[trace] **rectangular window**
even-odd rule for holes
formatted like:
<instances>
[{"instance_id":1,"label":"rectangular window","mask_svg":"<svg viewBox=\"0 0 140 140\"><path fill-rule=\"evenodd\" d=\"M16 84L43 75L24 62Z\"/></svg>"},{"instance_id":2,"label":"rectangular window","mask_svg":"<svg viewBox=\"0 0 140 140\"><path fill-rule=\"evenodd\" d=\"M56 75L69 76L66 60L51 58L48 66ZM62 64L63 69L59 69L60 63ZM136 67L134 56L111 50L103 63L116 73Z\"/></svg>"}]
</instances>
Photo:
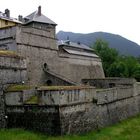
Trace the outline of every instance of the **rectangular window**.
<instances>
[{"instance_id":1,"label":"rectangular window","mask_svg":"<svg viewBox=\"0 0 140 140\"><path fill-rule=\"evenodd\" d=\"M8 25L8 21L6 19L5 24L6 25Z\"/></svg>"}]
</instances>

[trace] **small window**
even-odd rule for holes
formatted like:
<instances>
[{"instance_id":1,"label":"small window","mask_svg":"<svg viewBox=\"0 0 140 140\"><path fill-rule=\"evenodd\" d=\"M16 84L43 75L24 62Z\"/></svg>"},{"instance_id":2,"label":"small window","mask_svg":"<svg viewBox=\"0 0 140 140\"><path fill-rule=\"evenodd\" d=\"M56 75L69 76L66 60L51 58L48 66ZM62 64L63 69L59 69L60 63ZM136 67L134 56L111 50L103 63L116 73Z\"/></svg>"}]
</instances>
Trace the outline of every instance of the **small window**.
<instances>
[{"instance_id":1,"label":"small window","mask_svg":"<svg viewBox=\"0 0 140 140\"><path fill-rule=\"evenodd\" d=\"M52 86L52 81L51 80L47 80L46 84L48 85L46 86Z\"/></svg>"},{"instance_id":2,"label":"small window","mask_svg":"<svg viewBox=\"0 0 140 140\"><path fill-rule=\"evenodd\" d=\"M44 67L46 70L47 66L47 63L44 63Z\"/></svg>"},{"instance_id":3,"label":"small window","mask_svg":"<svg viewBox=\"0 0 140 140\"><path fill-rule=\"evenodd\" d=\"M49 70L47 63L45 63L44 62L43 67L45 70Z\"/></svg>"},{"instance_id":4,"label":"small window","mask_svg":"<svg viewBox=\"0 0 140 140\"><path fill-rule=\"evenodd\" d=\"M8 21L6 19L5 24L6 25L8 25Z\"/></svg>"},{"instance_id":5,"label":"small window","mask_svg":"<svg viewBox=\"0 0 140 140\"><path fill-rule=\"evenodd\" d=\"M111 88L115 87L115 83L109 83L109 88Z\"/></svg>"}]
</instances>

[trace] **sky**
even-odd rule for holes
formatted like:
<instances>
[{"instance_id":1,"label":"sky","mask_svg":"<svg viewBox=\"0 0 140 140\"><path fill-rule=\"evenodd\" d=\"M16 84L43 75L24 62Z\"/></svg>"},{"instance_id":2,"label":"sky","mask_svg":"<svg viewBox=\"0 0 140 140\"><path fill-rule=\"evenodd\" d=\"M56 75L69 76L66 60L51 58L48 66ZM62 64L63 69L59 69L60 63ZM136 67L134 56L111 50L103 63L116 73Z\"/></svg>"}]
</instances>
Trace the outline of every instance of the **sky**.
<instances>
[{"instance_id":1,"label":"sky","mask_svg":"<svg viewBox=\"0 0 140 140\"><path fill-rule=\"evenodd\" d=\"M56 23L58 24L56 28L56 32L60 31L60 30L73 32L78 33L88 33L101 31L103 32L107 32L120 35L126 38L139 44L140 46L140 15L139 17L140 11L140 0L0 0L0 11L4 12L4 11L7 7L10 11L11 16L17 18L19 14L20 15L26 16L33 12L37 10L38 6L41 5L42 7L42 13L51 19Z\"/></svg>"}]
</instances>

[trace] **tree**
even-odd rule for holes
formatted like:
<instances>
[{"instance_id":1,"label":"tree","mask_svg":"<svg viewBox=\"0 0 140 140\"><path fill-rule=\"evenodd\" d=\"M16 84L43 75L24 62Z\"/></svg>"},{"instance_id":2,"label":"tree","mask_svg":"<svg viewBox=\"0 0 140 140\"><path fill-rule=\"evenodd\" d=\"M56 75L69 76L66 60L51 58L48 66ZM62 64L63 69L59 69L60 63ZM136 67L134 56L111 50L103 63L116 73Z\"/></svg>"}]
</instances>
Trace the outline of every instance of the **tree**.
<instances>
[{"instance_id":1,"label":"tree","mask_svg":"<svg viewBox=\"0 0 140 140\"><path fill-rule=\"evenodd\" d=\"M100 39L97 39L94 45L93 44L93 48L97 54L98 55L99 55L102 61L104 71L106 76L110 76L108 74L108 69L110 66L110 65L114 63L118 57L118 53L117 50L108 47L108 43L107 42Z\"/></svg>"},{"instance_id":2,"label":"tree","mask_svg":"<svg viewBox=\"0 0 140 140\"><path fill-rule=\"evenodd\" d=\"M126 77L126 76L128 72L128 70L124 62L120 61L117 61L110 65L109 69L108 67L108 71L107 71L109 76L112 77Z\"/></svg>"},{"instance_id":3,"label":"tree","mask_svg":"<svg viewBox=\"0 0 140 140\"><path fill-rule=\"evenodd\" d=\"M140 81L140 58L136 58L132 56L120 56L117 51L117 50L108 47L108 43L107 42L100 39L97 39L94 45L93 44L93 48L97 54L98 55L99 55L102 61L103 67L105 74L105 76L110 77L125 77L130 78L128 77L135 78L139 81Z\"/></svg>"}]
</instances>

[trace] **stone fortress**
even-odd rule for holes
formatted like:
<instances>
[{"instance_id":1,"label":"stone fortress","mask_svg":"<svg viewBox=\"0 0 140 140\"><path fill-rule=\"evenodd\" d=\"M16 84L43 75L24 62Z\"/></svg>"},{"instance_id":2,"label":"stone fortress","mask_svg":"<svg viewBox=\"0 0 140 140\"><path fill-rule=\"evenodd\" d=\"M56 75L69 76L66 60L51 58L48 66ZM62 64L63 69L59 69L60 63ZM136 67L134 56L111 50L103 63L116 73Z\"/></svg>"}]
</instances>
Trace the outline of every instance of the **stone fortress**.
<instances>
[{"instance_id":1,"label":"stone fortress","mask_svg":"<svg viewBox=\"0 0 140 140\"><path fill-rule=\"evenodd\" d=\"M135 79L117 78L105 78L102 66L101 59L95 54L94 50L84 45L79 42L75 43L68 40L64 41L57 41L55 31L56 23L51 20L42 14L41 9L39 5L38 10L25 17L19 16L18 20L10 17L10 12L7 8L4 13L0 12L0 128L20 127L35 130L54 135L70 134L75 133L82 133L110 125L140 113L140 84Z\"/></svg>"}]
</instances>

